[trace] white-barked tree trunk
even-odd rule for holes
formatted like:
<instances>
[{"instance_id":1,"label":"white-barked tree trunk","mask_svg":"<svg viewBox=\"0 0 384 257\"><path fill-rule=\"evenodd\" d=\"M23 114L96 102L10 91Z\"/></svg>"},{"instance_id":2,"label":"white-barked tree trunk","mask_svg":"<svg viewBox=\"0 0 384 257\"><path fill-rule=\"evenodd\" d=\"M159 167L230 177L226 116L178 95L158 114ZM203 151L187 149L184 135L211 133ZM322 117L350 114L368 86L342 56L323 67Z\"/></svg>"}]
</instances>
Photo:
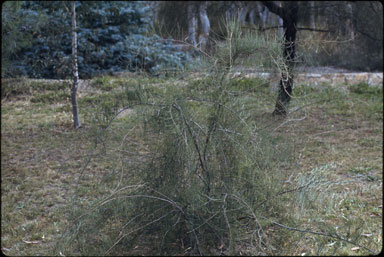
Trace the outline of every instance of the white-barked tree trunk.
<instances>
[{"instance_id":1,"label":"white-barked tree trunk","mask_svg":"<svg viewBox=\"0 0 384 257\"><path fill-rule=\"evenodd\" d=\"M77 41L76 20L75 1L71 1L72 17L72 66L73 80L73 84L71 90L71 95L73 114L74 127L78 129L81 125L79 119L78 105L77 98L77 92L79 80L78 70L77 53Z\"/></svg>"},{"instance_id":2,"label":"white-barked tree trunk","mask_svg":"<svg viewBox=\"0 0 384 257\"><path fill-rule=\"evenodd\" d=\"M201 50L205 50L207 46L210 29L210 22L207 13L207 2L205 1L200 3L199 8L200 26L201 24L200 30L199 41L199 45Z\"/></svg>"},{"instance_id":3,"label":"white-barked tree trunk","mask_svg":"<svg viewBox=\"0 0 384 257\"><path fill-rule=\"evenodd\" d=\"M195 47L197 46L196 34L197 28L197 21L198 21L196 16L197 16L196 6L194 2L192 1L188 1L187 13L188 25L188 33L187 42L188 42Z\"/></svg>"}]
</instances>

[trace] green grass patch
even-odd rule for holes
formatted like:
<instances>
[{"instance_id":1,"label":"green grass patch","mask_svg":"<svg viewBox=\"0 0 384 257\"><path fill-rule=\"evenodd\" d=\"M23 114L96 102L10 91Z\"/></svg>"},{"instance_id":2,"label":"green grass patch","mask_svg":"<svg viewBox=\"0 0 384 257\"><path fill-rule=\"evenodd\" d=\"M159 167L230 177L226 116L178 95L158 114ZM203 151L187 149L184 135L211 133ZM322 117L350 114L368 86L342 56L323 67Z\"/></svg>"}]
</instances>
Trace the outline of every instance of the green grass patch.
<instances>
[{"instance_id":1,"label":"green grass patch","mask_svg":"<svg viewBox=\"0 0 384 257\"><path fill-rule=\"evenodd\" d=\"M368 254L365 250L344 242L325 237L289 231L275 225L271 221L298 228L337 234L376 251L381 251L382 230L382 144L383 126L382 89L374 89L363 84L347 86L348 91L326 86L312 87L301 85L295 87L288 117L284 121L269 116L273 109L276 95L265 81L259 79L237 78L228 81L223 91L217 91L217 80L209 77L190 80L110 77L94 79L94 89L79 96L80 115L83 127L77 131L72 128L72 121L69 89L65 83L44 83L22 80L5 84L7 99L2 102L2 138L1 142L2 194L2 251L8 255L86 255L103 255L122 235L127 234L109 254L133 255L161 253L166 254L184 254L194 239L189 236L205 236L207 247L200 249L208 254L233 253L253 254L262 252L250 240L254 231L263 231L275 249L268 249L268 254L307 255L345 255ZM215 194L207 198L204 183L197 175L199 158L195 150L195 143L179 113L172 104L180 106L199 146L204 146L212 120L217 119L216 136L211 138L206 155L214 178L219 178L226 183L214 182L211 189ZM156 194L158 198L175 200L175 205L162 204L157 200L141 197L154 193L137 187L127 188L115 194L116 198L102 205L97 205L101 200L127 185L139 185L144 181L169 198ZM231 181L236 181L231 188L236 196L242 195L257 210L256 214L267 216L268 221L259 217L259 225L249 218L251 211L234 197L225 196ZM121 107L137 103L157 104L136 107L121 114L106 131L102 129ZM154 223L147 226L143 233L128 233L169 213L162 223ZM214 101L220 98L226 100L222 111L216 115ZM188 215L188 220L176 214L177 206L182 206ZM73 221L80 213L85 215L80 226L73 227ZM251 191L253 183L260 183L261 191ZM128 200L127 195L142 195L134 201ZM264 193L278 194L286 191L277 197L266 197ZM240 210L247 210L246 215L232 215ZM95 136L103 135L95 148ZM251 139L244 137L252 131L256 131ZM76 205L71 204L77 189ZM82 169L91 156L89 165ZM191 231L200 231L194 235Z\"/></svg>"},{"instance_id":2,"label":"green grass patch","mask_svg":"<svg viewBox=\"0 0 384 257\"><path fill-rule=\"evenodd\" d=\"M370 86L369 84L365 83L360 83L349 86L350 93L351 92L358 95L371 96L379 96L379 97L383 95L383 87L379 86Z\"/></svg>"},{"instance_id":3,"label":"green grass patch","mask_svg":"<svg viewBox=\"0 0 384 257\"><path fill-rule=\"evenodd\" d=\"M34 103L49 103L51 104L70 100L70 93L66 91L52 91L54 92L42 93L36 93L32 95L31 102Z\"/></svg>"}]
</instances>

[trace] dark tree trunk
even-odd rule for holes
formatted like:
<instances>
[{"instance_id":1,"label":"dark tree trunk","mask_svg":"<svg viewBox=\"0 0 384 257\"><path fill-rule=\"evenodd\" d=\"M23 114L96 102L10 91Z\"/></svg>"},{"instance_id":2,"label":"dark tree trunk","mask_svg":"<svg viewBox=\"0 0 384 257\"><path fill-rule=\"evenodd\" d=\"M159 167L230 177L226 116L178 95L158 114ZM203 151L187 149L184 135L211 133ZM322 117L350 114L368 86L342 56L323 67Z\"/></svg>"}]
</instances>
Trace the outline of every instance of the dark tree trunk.
<instances>
[{"instance_id":1,"label":"dark tree trunk","mask_svg":"<svg viewBox=\"0 0 384 257\"><path fill-rule=\"evenodd\" d=\"M298 11L298 3L295 1L283 2L282 8L273 2L263 1L262 3L272 12L278 15L283 19L284 36L284 43L283 54L285 65L288 71L283 71L280 83L279 91L273 115L281 115L286 116L288 107L290 101L293 87L293 71L295 59L295 45L297 29Z\"/></svg>"},{"instance_id":2,"label":"dark tree trunk","mask_svg":"<svg viewBox=\"0 0 384 257\"><path fill-rule=\"evenodd\" d=\"M73 81L73 85L71 89L71 95L72 103L73 115L74 127L78 129L81 125L79 119L78 109L77 96L77 91L79 78L78 74L77 55L77 41L76 22L75 1L71 1L72 17L72 63Z\"/></svg>"},{"instance_id":3,"label":"dark tree trunk","mask_svg":"<svg viewBox=\"0 0 384 257\"><path fill-rule=\"evenodd\" d=\"M283 55L287 69L287 72L282 72L282 77L280 83L279 94L276 103L275 109L273 113L275 115L286 115L288 106L290 101L293 87L293 72L295 57L295 45L297 29L297 3L291 2L287 2L284 4L288 5L288 10L285 9L286 14L283 18L284 38L284 46Z\"/></svg>"}]
</instances>

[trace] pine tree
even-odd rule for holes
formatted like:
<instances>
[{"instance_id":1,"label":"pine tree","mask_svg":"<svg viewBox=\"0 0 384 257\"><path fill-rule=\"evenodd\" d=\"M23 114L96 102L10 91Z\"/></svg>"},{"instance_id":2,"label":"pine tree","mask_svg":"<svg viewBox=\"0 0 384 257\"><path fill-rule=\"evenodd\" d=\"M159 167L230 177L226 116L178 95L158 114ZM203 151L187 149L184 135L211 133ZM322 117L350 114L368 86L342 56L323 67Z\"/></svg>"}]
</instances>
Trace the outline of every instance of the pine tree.
<instances>
[{"instance_id":1,"label":"pine tree","mask_svg":"<svg viewBox=\"0 0 384 257\"><path fill-rule=\"evenodd\" d=\"M14 62L20 52L21 52L26 48L31 47L32 43L33 33L37 33L42 25L45 21L45 17L38 14L40 13L30 10L26 10L22 8L22 1L7 1L2 4L2 44L1 71L2 77L13 74L18 67Z\"/></svg>"}]
</instances>

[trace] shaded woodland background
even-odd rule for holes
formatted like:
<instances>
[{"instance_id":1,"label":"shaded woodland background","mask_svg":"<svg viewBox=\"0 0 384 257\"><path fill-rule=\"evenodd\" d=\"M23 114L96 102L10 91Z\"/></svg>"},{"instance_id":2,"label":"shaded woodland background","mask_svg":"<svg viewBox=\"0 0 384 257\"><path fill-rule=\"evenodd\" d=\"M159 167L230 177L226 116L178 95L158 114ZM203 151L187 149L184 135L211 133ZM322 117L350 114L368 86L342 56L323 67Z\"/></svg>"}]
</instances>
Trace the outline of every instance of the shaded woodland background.
<instances>
[{"instance_id":1,"label":"shaded woodland background","mask_svg":"<svg viewBox=\"0 0 384 257\"><path fill-rule=\"evenodd\" d=\"M224 21L233 18L238 19L244 28L280 35L284 34L281 18L267 8L261 1L238 1L234 2L220 1L190 1L176 2L172 1L114 2L76 2L78 17L79 71L80 78L89 78L98 74L117 72L126 70L133 71L142 70L151 74L155 74L166 69L175 69L182 70L199 52L192 49L213 52L218 43L226 36L222 25ZM383 67L383 29L382 6L380 2L319 1L298 2L297 64L304 66L332 66L358 71L381 71ZM35 78L66 78L70 76L70 60L71 46L69 2L47 2L21 1L2 3L2 77L25 76ZM273 1L283 8L288 3Z\"/></svg>"}]
</instances>

